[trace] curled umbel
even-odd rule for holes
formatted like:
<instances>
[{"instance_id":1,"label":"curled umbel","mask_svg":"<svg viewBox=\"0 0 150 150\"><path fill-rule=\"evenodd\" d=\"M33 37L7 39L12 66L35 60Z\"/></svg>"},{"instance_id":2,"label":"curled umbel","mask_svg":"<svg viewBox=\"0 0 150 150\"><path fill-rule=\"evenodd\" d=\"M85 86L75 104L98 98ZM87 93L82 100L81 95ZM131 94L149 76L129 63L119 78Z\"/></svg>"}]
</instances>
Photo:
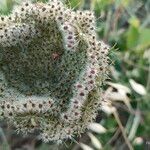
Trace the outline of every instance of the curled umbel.
<instances>
[{"instance_id":1,"label":"curled umbel","mask_svg":"<svg viewBox=\"0 0 150 150\"><path fill-rule=\"evenodd\" d=\"M90 11L74 11L67 8L60 0L50 0L46 3L32 3L28 1L25 1L15 7L10 15L6 16L0 16L0 118L6 120L11 124L13 124L18 132L27 133L38 130L42 139L46 142L51 141L59 142L65 139L72 138L79 135L86 130L88 126L95 118L100 106L103 96L102 86L107 76L108 68L108 51L109 47L101 41L97 40L95 29L96 27L94 14Z\"/></svg>"}]
</instances>

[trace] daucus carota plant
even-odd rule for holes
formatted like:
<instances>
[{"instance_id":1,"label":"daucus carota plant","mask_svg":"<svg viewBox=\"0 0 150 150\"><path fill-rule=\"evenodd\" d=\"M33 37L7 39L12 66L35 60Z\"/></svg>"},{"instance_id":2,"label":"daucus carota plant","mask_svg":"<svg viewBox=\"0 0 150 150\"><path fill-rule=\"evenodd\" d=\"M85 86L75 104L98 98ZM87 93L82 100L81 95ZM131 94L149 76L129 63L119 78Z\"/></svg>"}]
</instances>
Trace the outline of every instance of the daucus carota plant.
<instances>
[{"instance_id":1,"label":"daucus carota plant","mask_svg":"<svg viewBox=\"0 0 150 150\"><path fill-rule=\"evenodd\" d=\"M2 119L7 119L9 123L14 124L18 132L29 133L27 132L32 132L37 128L40 132L40 136L45 142L50 141L60 141L64 139L71 138L75 135L78 135L85 131L88 126L96 116L97 110L99 109L102 98L102 85L107 77L108 57L108 46L101 41L97 40L95 29L95 18L92 11L73 11L65 7L65 6L60 0L50 0L46 3L32 3L28 1L23 2L13 10L9 16L1 16L0 19L0 97L0 114Z\"/></svg>"}]
</instances>

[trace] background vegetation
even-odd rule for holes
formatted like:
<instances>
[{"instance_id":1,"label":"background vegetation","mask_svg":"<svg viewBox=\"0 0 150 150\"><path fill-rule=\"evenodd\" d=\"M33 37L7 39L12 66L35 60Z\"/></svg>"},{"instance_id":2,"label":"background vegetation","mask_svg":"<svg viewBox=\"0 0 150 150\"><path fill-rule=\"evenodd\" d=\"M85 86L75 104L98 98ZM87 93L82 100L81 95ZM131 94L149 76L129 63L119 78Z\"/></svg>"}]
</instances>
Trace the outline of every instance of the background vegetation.
<instances>
[{"instance_id":1,"label":"background vegetation","mask_svg":"<svg viewBox=\"0 0 150 150\"><path fill-rule=\"evenodd\" d=\"M29 136L16 135L13 128L2 122L0 124L0 149L5 150L5 149L22 150L55 150L59 149L68 150L77 150L81 149L88 150L102 149L106 150L117 149L115 150L133 149L137 150L146 149L150 149L150 1L148 0L66 0L66 4L73 9L89 9L94 11L97 19L97 32L100 38L111 46L110 56L112 65L110 68L110 78L108 83L105 87L106 91L110 93L108 100L110 104L104 104L104 108L100 111L96 121L97 123L92 125L91 130L84 134L79 138L75 138L74 142L67 141L62 144L64 145L57 146L51 143L45 144L38 140L38 137L33 135ZM0 14L8 14L14 5L20 1L14 0L0 0Z\"/></svg>"}]
</instances>

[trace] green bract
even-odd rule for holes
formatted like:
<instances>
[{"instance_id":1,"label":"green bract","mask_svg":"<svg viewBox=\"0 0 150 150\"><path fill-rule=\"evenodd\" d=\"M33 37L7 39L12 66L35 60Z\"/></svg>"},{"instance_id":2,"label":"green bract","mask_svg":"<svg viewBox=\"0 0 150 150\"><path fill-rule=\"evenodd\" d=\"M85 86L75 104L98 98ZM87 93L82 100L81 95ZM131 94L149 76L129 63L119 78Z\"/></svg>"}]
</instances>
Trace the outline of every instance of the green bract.
<instances>
[{"instance_id":1,"label":"green bract","mask_svg":"<svg viewBox=\"0 0 150 150\"><path fill-rule=\"evenodd\" d=\"M108 46L101 41L97 40L95 29L95 18L92 12L88 11L73 11L65 7L61 1L57 0L49 0L49 3L32 3L27 1L16 7L9 16L0 16L0 90L0 110L1 118L7 120L15 125L18 131L25 133L32 132L36 129L40 130L41 137L45 142L50 141L60 141L64 139L70 138L74 135L78 135L84 131L96 116L96 113L100 106L102 98L102 91L101 87L107 75L108 59Z\"/></svg>"}]
</instances>

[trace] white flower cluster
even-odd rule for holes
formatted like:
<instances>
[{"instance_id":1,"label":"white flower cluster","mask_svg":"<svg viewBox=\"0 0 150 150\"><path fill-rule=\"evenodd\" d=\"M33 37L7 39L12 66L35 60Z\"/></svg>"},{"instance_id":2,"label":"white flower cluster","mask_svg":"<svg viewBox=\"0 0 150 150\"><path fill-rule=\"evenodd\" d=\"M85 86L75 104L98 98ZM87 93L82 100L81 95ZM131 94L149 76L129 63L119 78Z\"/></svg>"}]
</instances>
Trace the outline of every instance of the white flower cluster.
<instances>
[{"instance_id":1,"label":"white flower cluster","mask_svg":"<svg viewBox=\"0 0 150 150\"><path fill-rule=\"evenodd\" d=\"M1 16L0 19L0 81L0 115L2 119L6 119L16 127L18 132L29 133L27 132L32 132L37 128L40 132L40 136L45 142L54 141L59 142L65 139L71 138L76 135L80 135L95 118L102 101L102 89L101 87L107 77L108 65L108 53L109 47L102 42L97 40L95 28L96 28L95 19L93 12L87 11L74 11L65 7L65 5L59 0L50 0L46 3L32 3L29 1L25 1L15 7L9 16Z\"/></svg>"}]
</instances>

